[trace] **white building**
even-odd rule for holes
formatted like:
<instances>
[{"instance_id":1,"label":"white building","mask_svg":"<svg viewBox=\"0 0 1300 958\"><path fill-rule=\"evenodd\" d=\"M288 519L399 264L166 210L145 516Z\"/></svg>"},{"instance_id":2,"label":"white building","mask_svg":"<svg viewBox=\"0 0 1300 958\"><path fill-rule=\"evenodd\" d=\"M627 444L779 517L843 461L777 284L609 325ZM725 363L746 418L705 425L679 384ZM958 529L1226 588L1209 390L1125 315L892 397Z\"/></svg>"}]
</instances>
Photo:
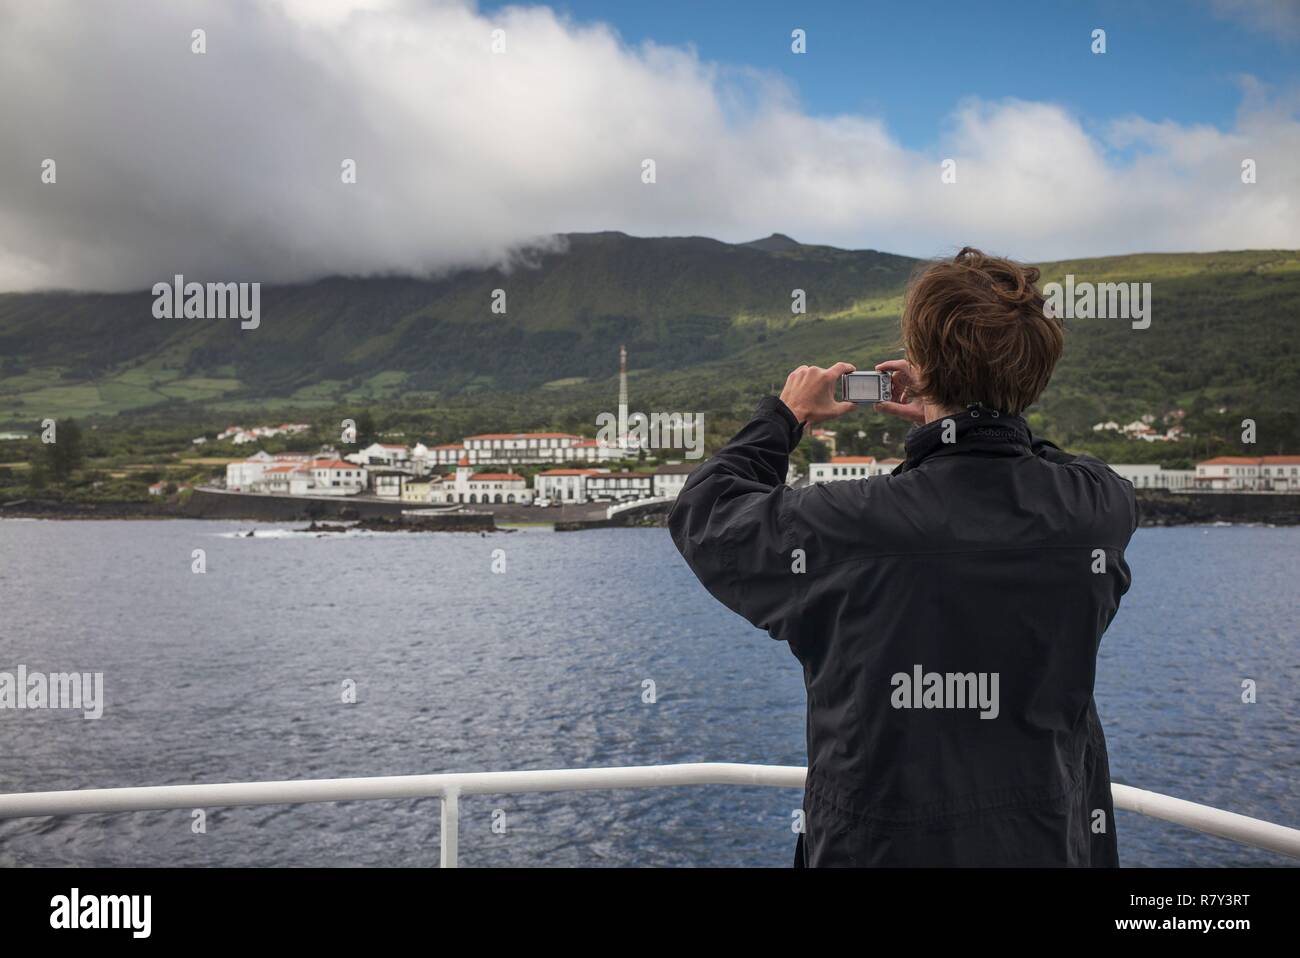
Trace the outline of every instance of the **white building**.
<instances>
[{"instance_id":1,"label":"white building","mask_svg":"<svg viewBox=\"0 0 1300 958\"><path fill-rule=\"evenodd\" d=\"M1123 478L1131 482L1136 489L1160 489L1172 491L1189 490L1195 486L1195 470L1167 470L1157 464L1114 464L1109 467Z\"/></svg>"},{"instance_id":2,"label":"white building","mask_svg":"<svg viewBox=\"0 0 1300 958\"><path fill-rule=\"evenodd\" d=\"M475 473L467 455L463 455L454 474L430 484L430 502L437 502L467 504L526 504L532 501L533 491L528 489L526 479L514 473Z\"/></svg>"},{"instance_id":3,"label":"white building","mask_svg":"<svg viewBox=\"0 0 1300 958\"><path fill-rule=\"evenodd\" d=\"M424 478L408 478L403 482L400 493L400 498L402 502L427 503L442 500L433 498L433 492L442 482L441 477L432 476Z\"/></svg>"},{"instance_id":4,"label":"white building","mask_svg":"<svg viewBox=\"0 0 1300 958\"><path fill-rule=\"evenodd\" d=\"M275 464L275 458L264 451L260 451L239 462L228 463L226 467L226 489L233 491L246 491L261 479L266 469Z\"/></svg>"},{"instance_id":5,"label":"white building","mask_svg":"<svg viewBox=\"0 0 1300 958\"><path fill-rule=\"evenodd\" d=\"M272 465L265 470L259 480L252 485L256 491L278 494L297 495L307 495L313 487L313 478L308 463L280 463Z\"/></svg>"},{"instance_id":6,"label":"white building","mask_svg":"<svg viewBox=\"0 0 1300 958\"><path fill-rule=\"evenodd\" d=\"M1223 456L1200 462L1196 466L1196 483L1198 488L1225 491L1239 491L1254 490L1258 485L1260 462L1259 457L1241 457Z\"/></svg>"},{"instance_id":7,"label":"white building","mask_svg":"<svg viewBox=\"0 0 1300 958\"><path fill-rule=\"evenodd\" d=\"M877 459L871 456L833 456L829 462L809 463L809 483L813 484L822 482L844 480L863 479L890 474L903 460L895 458Z\"/></svg>"},{"instance_id":8,"label":"white building","mask_svg":"<svg viewBox=\"0 0 1300 958\"><path fill-rule=\"evenodd\" d=\"M589 468L558 468L543 471L534 476L535 497L562 503L583 503L587 502L586 479L591 476L600 474L601 470Z\"/></svg>"},{"instance_id":9,"label":"white building","mask_svg":"<svg viewBox=\"0 0 1300 958\"><path fill-rule=\"evenodd\" d=\"M650 473L626 472L599 472L585 478L586 491L588 499L609 499L617 501L629 499L648 498L654 495L654 476Z\"/></svg>"},{"instance_id":10,"label":"white building","mask_svg":"<svg viewBox=\"0 0 1300 958\"><path fill-rule=\"evenodd\" d=\"M1219 491L1300 491L1300 456L1290 455L1251 457L1222 456L1197 463L1195 473L1196 488Z\"/></svg>"},{"instance_id":11,"label":"white building","mask_svg":"<svg viewBox=\"0 0 1300 958\"><path fill-rule=\"evenodd\" d=\"M829 462L809 463L809 483L813 484L828 481L869 478L872 467L877 463L874 456L833 456Z\"/></svg>"},{"instance_id":12,"label":"white building","mask_svg":"<svg viewBox=\"0 0 1300 958\"><path fill-rule=\"evenodd\" d=\"M409 464L411 455L407 447L401 445L380 443L376 442L346 457L349 461L365 466L375 465L393 467L401 467Z\"/></svg>"},{"instance_id":13,"label":"white building","mask_svg":"<svg viewBox=\"0 0 1300 958\"><path fill-rule=\"evenodd\" d=\"M680 463L669 463L657 468L653 474L653 496L658 497L670 496L675 498L680 492L692 472L698 467L694 464Z\"/></svg>"},{"instance_id":14,"label":"white building","mask_svg":"<svg viewBox=\"0 0 1300 958\"><path fill-rule=\"evenodd\" d=\"M559 433L497 433L470 436L457 443L442 444L426 447L421 444L413 452L412 461L428 470L457 464L466 456L471 465L539 465L573 463L615 462L628 454L616 446L573 434Z\"/></svg>"},{"instance_id":15,"label":"white building","mask_svg":"<svg viewBox=\"0 0 1300 958\"><path fill-rule=\"evenodd\" d=\"M405 473L393 470L376 470L372 469L369 473L372 490L377 497L399 499L404 498L404 490L406 482L412 478Z\"/></svg>"},{"instance_id":16,"label":"white building","mask_svg":"<svg viewBox=\"0 0 1300 958\"><path fill-rule=\"evenodd\" d=\"M1261 457L1261 468L1260 479L1261 487L1273 491L1300 491L1300 456L1279 455Z\"/></svg>"},{"instance_id":17,"label":"white building","mask_svg":"<svg viewBox=\"0 0 1300 958\"><path fill-rule=\"evenodd\" d=\"M309 465L312 481L311 494L349 495L363 492L367 485L367 470L353 463L340 460L313 460Z\"/></svg>"}]
</instances>

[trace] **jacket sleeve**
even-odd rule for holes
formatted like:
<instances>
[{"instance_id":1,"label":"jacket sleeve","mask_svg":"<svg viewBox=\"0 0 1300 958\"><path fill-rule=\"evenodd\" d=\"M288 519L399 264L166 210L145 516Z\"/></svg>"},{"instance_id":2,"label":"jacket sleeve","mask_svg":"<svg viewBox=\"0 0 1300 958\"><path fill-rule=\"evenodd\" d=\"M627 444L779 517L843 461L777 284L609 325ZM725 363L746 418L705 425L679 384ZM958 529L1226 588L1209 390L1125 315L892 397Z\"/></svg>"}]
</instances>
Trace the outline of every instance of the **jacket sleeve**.
<instances>
[{"instance_id":1,"label":"jacket sleeve","mask_svg":"<svg viewBox=\"0 0 1300 958\"><path fill-rule=\"evenodd\" d=\"M799 441L803 429L788 408L777 397L766 397L759 405L754 418L710 460L694 471L680 492L668 519L672 540L702 584L719 601L777 639L784 639L802 576L793 574L795 559L791 553L790 524L790 488L785 484L789 453Z\"/></svg>"},{"instance_id":2,"label":"jacket sleeve","mask_svg":"<svg viewBox=\"0 0 1300 958\"><path fill-rule=\"evenodd\" d=\"M1128 506L1129 516L1129 525L1128 532L1130 536L1138 527L1140 513L1132 483L1122 478L1104 462L1086 454L1072 455L1063 451L1052 442L1038 438L1032 438L1032 451L1039 457L1056 464L1070 464L1080 466L1099 478L1108 482L1119 491L1119 495Z\"/></svg>"}]
</instances>

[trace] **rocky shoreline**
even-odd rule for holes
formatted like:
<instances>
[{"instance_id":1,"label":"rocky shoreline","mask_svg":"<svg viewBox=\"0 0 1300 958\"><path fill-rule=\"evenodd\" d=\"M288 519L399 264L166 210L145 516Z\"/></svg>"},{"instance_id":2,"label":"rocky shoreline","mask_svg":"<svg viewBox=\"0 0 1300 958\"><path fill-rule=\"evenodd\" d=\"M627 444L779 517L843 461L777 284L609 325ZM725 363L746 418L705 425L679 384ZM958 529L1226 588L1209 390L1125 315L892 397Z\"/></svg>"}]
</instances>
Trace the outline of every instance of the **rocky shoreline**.
<instances>
[{"instance_id":1,"label":"rocky shoreline","mask_svg":"<svg viewBox=\"0 0 1300 958\"><path fill-rule=\"evenodd\" d=\"M311 533L334 534L358 530L388 532L510 532L515 530L497 528L492 515L480 513L458 514L454 513L437 517L406 516L398 518L376 517L363 519L347 525L314 521L307 527L298 531Z\"/></svg>"},{"instance_id":2,"label":"rocky shoreline","mask_svg":"<svg viewBox=\"0 0 1300 958\"><path fill-rule=\"evenodd\" d=\"M1176 494L1158 490L1138 490L1137 497L1140 527L1155 527L1216 524L1293 526L1300 525L1300 494L1205 493Z\"/></svg>"}]
</instances>

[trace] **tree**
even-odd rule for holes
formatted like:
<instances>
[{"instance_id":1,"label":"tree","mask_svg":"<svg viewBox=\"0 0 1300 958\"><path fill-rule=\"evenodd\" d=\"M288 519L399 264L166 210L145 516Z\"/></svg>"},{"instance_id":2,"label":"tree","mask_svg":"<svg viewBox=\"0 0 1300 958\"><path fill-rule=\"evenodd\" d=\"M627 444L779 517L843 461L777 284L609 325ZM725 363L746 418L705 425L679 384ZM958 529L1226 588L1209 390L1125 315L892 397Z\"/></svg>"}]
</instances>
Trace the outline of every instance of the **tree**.
<instances>
[{"instance_id":1,"label":"tree","mask_svg":"<svg viewBox=\"0 0 1300 958\"><path fill-rule=\"evenodd\" d=\"M62 484L66 483L75 471L81 467L83 460L82 430L75 420L70 419L56 424L55 441L44 445L45 461L50 477L57 483Z\"/></svg>"},{"instance_id":2,"label":"tree","mask_svg":"<svg viewBox=\"0 0 1300 958\"><path fill-rule=\"evenodd\" d=\"M356 437L358 446L363 447L370 444L376 440L376 427L374 419L368 410L360 413L356 420Z\"/></svg>"}]
</instances>

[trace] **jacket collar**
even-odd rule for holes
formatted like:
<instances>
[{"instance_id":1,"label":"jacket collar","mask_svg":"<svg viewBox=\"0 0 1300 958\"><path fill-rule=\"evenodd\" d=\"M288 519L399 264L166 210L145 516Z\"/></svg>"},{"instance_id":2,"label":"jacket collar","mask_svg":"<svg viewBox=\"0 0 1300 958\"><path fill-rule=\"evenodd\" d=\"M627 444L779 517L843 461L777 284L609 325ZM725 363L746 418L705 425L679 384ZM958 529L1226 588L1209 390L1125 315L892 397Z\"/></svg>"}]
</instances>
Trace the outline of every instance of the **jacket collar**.
<instances>
[{"instance_id":1,"label":"jacket collar","mask_svg":"<svg viewBox=\"0 0 1300 958\"><path fill-rule=\"evenodd\" d=\"M906 459L899 472L917 467L922 461L933 456L972 452L985 455L1032 455L1032 439L1028 426L1022 417L998 412L982 407L972 407L964 412L913 428L905 438Z\"/></svg>"}]
</instances>

